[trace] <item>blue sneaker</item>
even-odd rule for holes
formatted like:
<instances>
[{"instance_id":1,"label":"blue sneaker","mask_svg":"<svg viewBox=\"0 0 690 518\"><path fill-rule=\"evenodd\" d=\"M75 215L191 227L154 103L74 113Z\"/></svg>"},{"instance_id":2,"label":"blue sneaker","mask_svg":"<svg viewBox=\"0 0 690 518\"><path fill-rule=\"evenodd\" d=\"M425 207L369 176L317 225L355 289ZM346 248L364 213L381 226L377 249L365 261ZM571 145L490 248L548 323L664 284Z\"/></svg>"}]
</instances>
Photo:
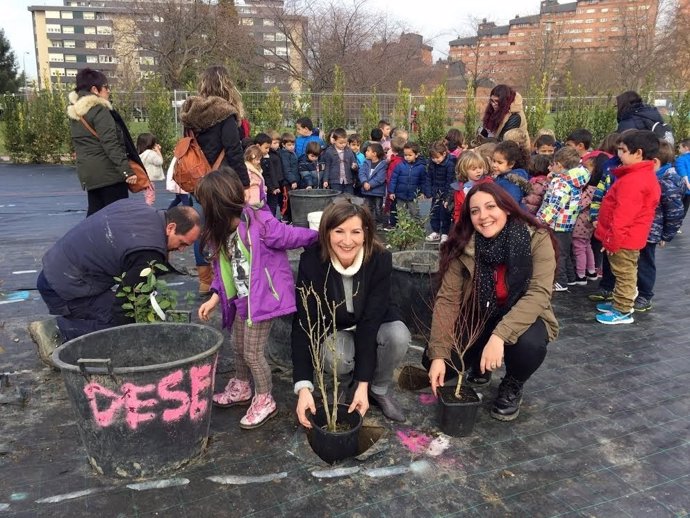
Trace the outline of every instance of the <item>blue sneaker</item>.
<instances>
[{"instance_id":1,"label":"blue sneaker","mask_svg":"<svg viewBox=\"0 0 690 518\"><path fill-rule=\"evenodd\" d=\"M603 302L596 305L596 310L601 313L610 313L614 311L613 304L612 302Z\"/></svg>"},{"instance_id":2,"label":"blue sneaker","mask_svg":"<svg viewBox=\"0 0 690 518\"><path fill-rule=\"evenodd\" d=\"M635 322L632 316L632 312L626 313L624 314L614 309L609 313L600 313L596 315L596 319L599 323L611 325L622 324L629 324Z\"/></svg>"}]
</instances>

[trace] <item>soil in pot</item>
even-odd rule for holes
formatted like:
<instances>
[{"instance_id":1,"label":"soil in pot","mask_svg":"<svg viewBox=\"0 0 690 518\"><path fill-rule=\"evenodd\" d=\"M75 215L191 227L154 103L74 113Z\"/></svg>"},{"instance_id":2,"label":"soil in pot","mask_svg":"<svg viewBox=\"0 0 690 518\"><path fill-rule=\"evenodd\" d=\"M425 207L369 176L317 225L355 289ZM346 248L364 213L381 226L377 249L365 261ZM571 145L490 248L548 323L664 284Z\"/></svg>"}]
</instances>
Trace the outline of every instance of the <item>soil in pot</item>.
<instances>
[{"instance_id":1,"label":"soil in pot","mask_svg":"<svg viewBox=\"0 0 690 518\"><path fill-rule=\"evenodd\" d=\"M441 387L437 389L439 396L438 400L440 428L442 432L448 435L456 437L462 437L470 435L473 431L476 418L477 412L481 404L481 398L473 388L465 385L461 388L460 398L455 398L455 385L451 386Z\"/></svg>"},{"instance_id":2,"label":"soil in pot","mask_svg":"<svg viewBox=\"0 0 690 518\"><path fill-rule=\"evenodd\" d=\"M313 450L321 459L330 464L355 456L359 453L359 434L363 420L361 415L356 411L348 414L348 406L340 404L337 413L338 432L329 432L326 428L326 417L324 407L317 407L316 414L310 415L309 419L312 425L309 435L309 442Z\"/></svg>"}]
</instances>

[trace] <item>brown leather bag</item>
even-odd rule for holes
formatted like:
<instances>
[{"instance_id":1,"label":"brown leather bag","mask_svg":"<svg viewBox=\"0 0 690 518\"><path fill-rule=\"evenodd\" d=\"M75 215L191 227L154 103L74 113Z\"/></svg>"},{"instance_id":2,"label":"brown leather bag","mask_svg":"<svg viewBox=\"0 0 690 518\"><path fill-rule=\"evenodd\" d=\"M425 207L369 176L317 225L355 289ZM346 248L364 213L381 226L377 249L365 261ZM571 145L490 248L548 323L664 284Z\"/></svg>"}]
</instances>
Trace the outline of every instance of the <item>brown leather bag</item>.
<instances>
[{"instance_id":1,"label":"brown leather bag","mask_svg":"<svg viewBox=\"0 0 690 518\"><path fill-rule=\"evenodd\" d=\"M184 137L179 140L174 149L174 156L176 160L173 175L173 180L185 191L189 193L193 193L200 179L211 171L218 169L225 155L225 151L223 148L212 166L209 163L193 133L191 130L187 130Z\"/></svg>"},{"instance_id":2,"label":"brown leather bag","mask_svg":"<svg viewBox=\"0 0 690 518\"><path fill-rule=\"evenodd\" d=\"M129 166L136 176L137 180L134 184L127 184L131 193L138 193L152 186L148 175L144 167L134 160L128 159ZM100 140L99 136L91 125L81 116L80 120L87 130Z\"/></svg>"}]
</instances>

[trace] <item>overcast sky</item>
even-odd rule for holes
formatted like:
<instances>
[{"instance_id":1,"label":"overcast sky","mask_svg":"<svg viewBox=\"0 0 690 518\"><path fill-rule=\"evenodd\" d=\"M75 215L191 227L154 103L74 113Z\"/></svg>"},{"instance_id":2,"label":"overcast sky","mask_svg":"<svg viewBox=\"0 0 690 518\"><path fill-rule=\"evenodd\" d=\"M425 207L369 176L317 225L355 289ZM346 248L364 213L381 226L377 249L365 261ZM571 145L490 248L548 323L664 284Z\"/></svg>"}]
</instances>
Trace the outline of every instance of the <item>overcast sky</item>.
<instances>
[{"instance_id":1,"label":"overcast sky","mask_svg":"<svg viewBox=\"0 0 690 518\"><path fill-rule=\"evenodd\" d=\"M370 0L370 8L389 12L392 18L401 20L406 23L410 31L422 34L427 42L434 47L434 59L446 57L448 50L448 42L460 35L469 35L471 31L471 18L486 18L499 24L507 23L509 19L518 15L525 16L539 13L540 0ZM15 53L21 71L25 58L28 77L36 77L32 23L30 12L26 9L30 5L65 5L61 0L2 0L0 23Z\"/></svg>"}]
</instances>

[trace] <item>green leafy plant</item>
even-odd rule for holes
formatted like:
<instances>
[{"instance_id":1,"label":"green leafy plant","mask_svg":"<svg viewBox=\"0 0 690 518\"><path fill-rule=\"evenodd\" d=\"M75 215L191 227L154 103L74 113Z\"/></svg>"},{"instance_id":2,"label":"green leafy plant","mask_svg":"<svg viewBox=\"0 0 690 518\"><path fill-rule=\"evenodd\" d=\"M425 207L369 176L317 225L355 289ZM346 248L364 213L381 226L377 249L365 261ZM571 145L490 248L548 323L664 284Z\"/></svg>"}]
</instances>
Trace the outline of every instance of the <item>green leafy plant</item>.
<instances>
[{"instance_id":1,"label":"green leafy plant","mask_svg":"<svg viewBox=\"0 0 690 518\"><path fill-rule=\"evenodd\" d=\"M324 128L327 132L335 128L345 128L346 119L345 116L345 85L344 74L340 66L336 65L334 73L334 86L332 92L324 96L323 101L323 120Z\"/></svg>"},{"instance_id":2,"label":"green leafy plant","mask_svg":"<svg viewBox=\"0 0 690 518\"><path fill-rule=\"evenodd\" d=\"M609 95L605 102L598 102L590 106L588 116L588 128L591 132L593 137L592 142L595 147L603 140L606 135L615 131L617 126L616 115L617 110L615 105L612 101L611 95Z\"/></svg>"},{"instance_id":3,"label":"green leafy plant","mask_svg":"<svg viewBox=\"0 0 690 518\"><path fill-rule=\"evenodd\" d=\"M297 120L298 118L305 117L311 118L312 116L313 99L311 90L308 89L293 96L292 107L292 116L293 120Z\"/></svg>"},{"instance_id":4,"label":"green leafy plant","mask_svg":"<svg viewBox=\"0 0 690 518\"><path fill-rule=\"evenodd\" d=\"M136 323L148 323L164 321L186 321L185 317L178 314L165 314L174 310L177 306L178 293L170 288L165 281L157 277L156 272L165 273L170 270L164 265L155 261L149 263L148 267L144 268L140 273L142 280L133 286L122 286L125 275L113 278L121 287L116 294L116 297L125 299L122 306L126 316L133 318Z\"/></svg>"},{"instance_id":5,"label":"green leafy plant","mask_svg":"<svg viewBox=\"0 0 690 518\"><path fill-rule=\"evenodd\" d=\"M673 105L674 109L669 118L674 134L674 138L677 143L684 139L690 137L690 88L683 93L679 93L673 97Z\"/></svg>"},{"instance_id":6,"label":"green leafy plant","mask_svg":"<svg viewBox=\"0 0 690 518\"><path fill-rule=\"evenodd\" d=\"M404 128L409 130L409 126L411 111L411 90L403 85L402 81L398 81L397 88L393 119L394 126Z\"/></svg>"},{"instance_id":7,"label":"green leafy plant","mask_svg":"<svg viewBox=\"0 0 690 518\"><path fill-rule=\"evenodd\" d=\"M425 97L424 104L419 106L417 119L419 125L418 140L424 154L426 157L430 145L438 140L442 140L446 134L446 123L448 118L447 111L447 98L445 85L441 84L434 89L431 94Z\"/></svg>"},{"instance_id":8,"label":"green leafy plant","mask_svg":"<svg viewBox=\"0 0 690 518\"><path fill-rule=\"evenodd\" d=\"M533 136L537 135L538 131L544 127L549 107L548 106L547 90L548 86L548 78L545 72L539 82L534 76L530 80L529 87L527 93L527 99L526 114L529 135Z\"/></svg>"},{"instance_id":9,"label":"green leafy plant","mask_svg":"<svg viewBox=\"0 0 690 518\"><path fill-rule=\"evenodd\" d=\"M574 130L588 127L589 109L584 89L581 84L576 86L572 83L571 73L567 71L565 79L565 97L561 99L554 120L556 138L563 142L569 134Z\"/></svg>"},{"instance_id":10,"label":"green leafy plant","mask_svg":"<svg viewBox=\"0 0 690 518\"><path fill-rule=\"evenodd\" d=\"M464 129L465 141L468 143L472 142L475 138L477 133L477 129L479 125L479 112L476 103L476 91L474 85L470 82L468 82L466 93L466 102L464 118Z\"/></svg>"},{"instance_id":11,"label":"green leafy plant","mask_svg":"<svg viewBox=\"0 0 690 518\"><path fill-rule=\"evenodd\" d=\"M381 119L380 114L380 110L376 88L374 88L370 102L362 106L362 126L360 133L366 139L373 128L377 128L379 120Z\"/></svg>"},{"instance_id":12,"label":"green leafy plant","mask_svg":"<svg viewBox=\"0 0 690 518\"><path fill-rule=\"evenodd\" d=\"M280 131L283 125L283 104L280 92L277 87L273 87L269 92L260 110L260 115L261 127L265 130L271 130Z\"/></svg>"},{"instance_id":13,"label":"green leafy plant","mask_svg":"<svg viewBox=\"0 0 690 518\"><path fill-rule=\"evenodd\" d=\"M149 132L155 135L162 148L163 154L168 160L172 158L172 154L177 138L174 115L172 104L172 92L165 88L160 78L155 76L148 79L145 83L145 87L148 117L148 128Z\"/></svg>"},{"instance_id":14,"label":"green leafy plant","mask_svg":"<svg viewBox=\"0 0 690 518\"><path fill-rule=\"evenodd\" d=\"M397 226L387 233L386 240L387 243L398 250L405 250L410 248L420 241L424 239L426 222L427 218L419 218L414 216L403 206L397 206Z\"/></svg>"}]
</instances>

